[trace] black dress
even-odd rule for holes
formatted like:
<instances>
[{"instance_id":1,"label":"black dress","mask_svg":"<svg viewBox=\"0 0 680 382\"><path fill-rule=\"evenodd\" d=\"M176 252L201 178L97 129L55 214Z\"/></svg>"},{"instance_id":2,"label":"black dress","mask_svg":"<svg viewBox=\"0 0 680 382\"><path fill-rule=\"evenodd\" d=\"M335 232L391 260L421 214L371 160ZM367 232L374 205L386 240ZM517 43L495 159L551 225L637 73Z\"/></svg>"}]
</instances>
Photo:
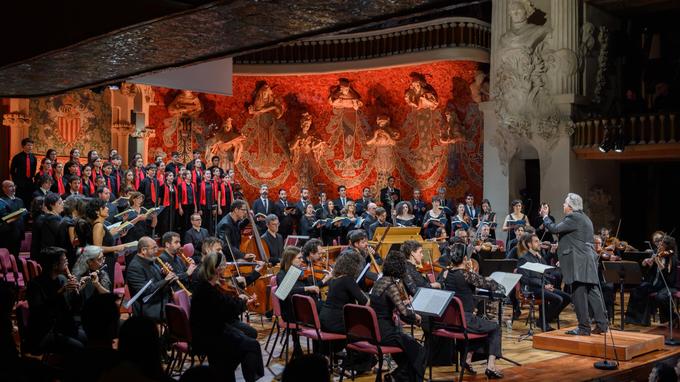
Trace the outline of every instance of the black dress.
<instances>
[{"instance_id":1,"label":"black dress","mask_svg":"<svg viewBox=\"0 0 680 382\"><path fill-rule=\"evenodd\" d=\"M285 300L280 301L281 315L284 321L291 323L295 322L295 318L292 303L292 296L296 294L307 295L305 288L307 286L305 282L298 279ZM302 354L302 349L299 341L299 337L296 330L292 332L294 348L293 352L295 357ZM280 285L288 272L282 269L276 274L277 285ZM316 297L315 295L311 297Z\"/></svg>"},{"instance_id":2,"label":"black dress","mask_svg":"<svg viewBox=\"0 0 680 382\"><path fill-rule=\"evenodd\" d=\"M162 237L163 234L169 231L175 231L179 225L179 215L176 207L177 203L177 188L173 186L169 187L166 185L162 185L160 195L162 198L162 205L166 207L158 214L158 222L156 231L158 235ZM167 191L167 198L166 194Z\"/></svg>"},{"instance_id":3,"label":"black dress","mask_svg":"<svg viewBox=\"0 0 680 382\"><path fill-rule=\"evenodd\" d=\"M115 265L118 256L117 252L107 252L109 253L104 253L106 269L107 275L108 273L109 280L114 280L115 270ZM108 229L104 224L100 222L93 223L93 228L92 235L93 235L94 229L97 225L101 225L104 231L104 235L103 237L101 247L110 247L115 246L115 241L112 235ZM94 244L93 236L91 236L87 244ZM113 292L113 281L110 286L110 291Z\"/></svg>"},{"instance_id":4,"label":"black dress","mask_svg":"<svg viewBox=\"0 0 680 382\"><path fill-rule=\"evenodd\" d=\"M392 374L395 380L422 381L425 367L425 353L422 347L413 337L403 332L401 327L394 323L393 314L396 310L404 322L409 323L415 321L415 314L406 307L400 295L398 284L399 281L389 276L384 276L375 283L370 295L370 305L375 311L377 318L383 345L401 347L405 352L392 355L398 367Z\"/></svg>"},{"instance_id":5,"label":"black dress","mask_svg":"<svg viewBox=\"0 0 680 382\"><path fill-rule=\"evenodd\" d=\"M67 259L69 264L69 268L73 268L77 259L76 256L76 250L71 241L69 233L69 228L75 227L75 223L74 219L70 216L65 216L61 221L58 228L58 246L66 250L67 252Z\"/></svg>"},{"instance_id":6,"label":"black dress","mask_svg":"<svg viewBox=\"0 0 680 382\"><path fill-rule=\"evenodd\" d=\"M669 292L664 283L664 278L670 289L670 293L676 292L677 264L678 262L675 254L669 258L660 259L667 264L670 260L670 267L667 265L662 268L663 279L659 273L657 263L653 262L645 276L645 281L632 291L627 305L625 322L640 325L650 325L650 318L655 309L659 309L660 322L665 322L669 320L670 307L669 306ZM656 293L653 298L649 296L652 293Z\"/></svg>"},{"instance_id":7,"label":"black dress","mask_svg":"<svg viewBox=\"0 0 680 382\"><path fill-rule=\"evenodd\" d=\"M311 216L304 215L300 220L300 225L299 227L300 231L300 235L307 236L311 238L319 238L319 229L314 227L313 228L313 223L317 220L317 216Z\"/></svg>"},{"instance_id":8,"label":"black dress","mask_svg":"<svg viewBox=\"0 0 680 382\"><path fill-rule=\"evenodd\" d=\"M365 305L368 300L367 296L363 293L353 278L349 276L344 276L331 279L328 284L329 288L327 298L322 305L320 316L321 326L323 331L335 333L345 333L345 329L343 315L343 307L347 304L356 304Z\"/></svg>"}]
</instances>

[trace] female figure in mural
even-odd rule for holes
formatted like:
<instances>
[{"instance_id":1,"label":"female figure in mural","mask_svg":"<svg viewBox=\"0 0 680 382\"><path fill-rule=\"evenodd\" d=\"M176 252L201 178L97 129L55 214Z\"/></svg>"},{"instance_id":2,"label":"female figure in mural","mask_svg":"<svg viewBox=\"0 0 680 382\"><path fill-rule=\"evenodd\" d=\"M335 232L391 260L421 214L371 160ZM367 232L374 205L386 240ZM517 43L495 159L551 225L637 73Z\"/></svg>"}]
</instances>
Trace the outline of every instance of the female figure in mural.
<instances>
[{"instance_id":1,"label":"female figure in mural","mask_svg":"<svg viewBox=\"0 0 680 382\"><path fill-rule=\"evenodd\" d=\"M375 130L371 139L366 142L366 145L375 149L374 164L377 174L377 179L376 184L378 188L387 187L387 179L392 173L395 167L395 154L394 149L400 134L390 128L390 117L386 115L382 114L377 117L376 123L378 128Z\"/></svg>"},{"instance_id":2,"label":"female figure in mural","mask_svg":"<svg viewBox=\"0 0 680 382\"><path fill-rule=\"evenodd\" d=\"M302 187L308 187L313 184L313 178L318 172L316 164L321 158L326 148L326 143L309 133L312 122L312 117L308 112L304 112L301 116L300 126L302 131L295 137L290 147L292 163L297 172L298 184Z\"/></svg>"},{"instance_id":3,"label":"female figure in mural","mask_svg":"<svg viewBox=\"0 0 680 382\"><path fill-rule=\"evenodd\" d=\"M284 104L274 94L272 89L266 81L258 81L252 95L252 99L247 111L252 117L247 121L242 130L242 133L248 141L244 158L249 159L249 165L259 173L259 177L264 178L271 177L273 173L288 156L288 147L285 142L287 131L284 121L280 119L285 111Z\"/></svg>"},{"instance_id":4,"label":"female figure in mural","mask_svg":"<svg viewBox=\"0 0 680 382\"><path fill-rule=\"evenodd\" d=\"M356 149L357 144L361 145L365 140L365 136L363 127L366 125L360 113L360 108L364 105L357 91L352 88L348 79L344 78L340 78L337 85L332 88L328 101L333 108L333 116L326 130L331 134L330 142L330 146L334 147L340 138L342 141L342 160L335 160L335 170L341 170L343 177L354 176L356 170L362 167L364 160L359 158L363 155L361 148L358 153Z\"/></svg>"},{"instance_id":5,"label":"female figure in mural","mask_svg":"<svg viewBox=\"0 0 680 382\"><path fill-rule=\"evenodd\" d=\"M244 142L246 138L233 127L232 118L228 117L225 121L222 129L212 138L206 144L207 150L206 159L216 156L220 157L220 162L224 164L223 170L227 171L240 162Z\"/></svg>"}]
</instances>

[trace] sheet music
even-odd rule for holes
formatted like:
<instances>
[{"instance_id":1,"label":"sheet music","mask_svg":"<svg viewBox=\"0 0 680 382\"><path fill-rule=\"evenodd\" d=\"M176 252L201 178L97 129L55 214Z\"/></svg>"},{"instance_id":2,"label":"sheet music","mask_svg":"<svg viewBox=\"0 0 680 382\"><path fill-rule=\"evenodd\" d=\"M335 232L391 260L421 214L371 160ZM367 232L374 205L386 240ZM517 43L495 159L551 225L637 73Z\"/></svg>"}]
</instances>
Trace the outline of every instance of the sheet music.
<instances>
[{"instance_id":1,"label":"sheet music","mask_svg":"<svg viewBox=\"0 0 680 382\"><path fill-rule=\"evenodd\" d=\"M145 291L153 282L153 280L149 280L140 290L139 292L129 299L127 303L124 305L126 309L129 309L136 300L138 300Z\"/></svg>"},{"instance_id":2,"label":"sheet music","mask_svg":"<svg viewBox=\"0 0 680 382\"><path fill-rule=\"evenodd\" d=\"M278 285L275 295L278 299L283 301L287 298L295 284L295 283L303 273L303 271L297 267L291 266L287 272L285 276L280 285Z\"/></svg>"},{"instance_id":3,"label":"sheet music","mask_svg":"<svg viewBox=\"0 0 680 382\"><path fill-rule=\"evenodd\" d=\"M519 267L519 268L524 269L542 274L548 269L552 269L555 267L539 263L526 262L525 264Z\"/></svg>"},{"instance_id":4,"label":"sheet music","mask_svg":"<svg viewBox=\"0 0 680 382\"><path fill-rule=\"evenodd\" d=\"M521 274L515 273L499 272L495 272L490 275L491 280L492 279L505 288L505 293L507 297L514 290L515 286L520 280L522 276Z\"/></svg>"},{"instance_id":5,"label":"sheet music","mask_svg":"<svg viewBox=\"0 0 680 382\"><path fill-rule=\"evenodd\" d=\"M441 316L456 292L451 291L426 288L421 287L417 290L412 303L413 310L420 314L441 317Z\"/></svg>"},{"instance_id":6,"label":"sheet music","mask_svg":"<svg viewBox=\"0 0 680 382\"><path fill-rule=\"evenodd\" d=\"M369 269L370 269L371 265L370 263L367 263L358 276L356 280L356 282L357 284L361 282L361 281L365 276Z\"/></svg>"}]
</instances>

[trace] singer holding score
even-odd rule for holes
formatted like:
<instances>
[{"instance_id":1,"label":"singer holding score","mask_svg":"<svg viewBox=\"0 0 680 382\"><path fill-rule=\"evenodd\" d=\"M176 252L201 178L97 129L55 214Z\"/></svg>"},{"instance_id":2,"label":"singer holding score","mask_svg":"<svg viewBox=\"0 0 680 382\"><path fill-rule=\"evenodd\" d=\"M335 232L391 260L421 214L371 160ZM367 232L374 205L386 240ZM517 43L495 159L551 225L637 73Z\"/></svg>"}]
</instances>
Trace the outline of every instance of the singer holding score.
<instances>
[{"instance_id":1,"label":"singer holding score","mask_svg":"<svg viewBox=\"0 0 680 382\"><path fill-rule=\"evenodd\" d=\"M592 334L606 333L608 329L608 321L605 314L602 296L599 284L597 265L597 255L595 251L593 238L594 232L593 225L590 219L583 211L583 202L581 197L574 193L568 193L563 204L564 219L557 224L549 219L549 209L543 204L539 212L542 218L545 229L550 233L558 235L558 257L563 276L564 284L572 284L572 298L578 322L578 328L567 331L566 334L588 336ZM592 310L597 326L591 330L589 311L589 306Z\"/></svg>"}]
</instances>

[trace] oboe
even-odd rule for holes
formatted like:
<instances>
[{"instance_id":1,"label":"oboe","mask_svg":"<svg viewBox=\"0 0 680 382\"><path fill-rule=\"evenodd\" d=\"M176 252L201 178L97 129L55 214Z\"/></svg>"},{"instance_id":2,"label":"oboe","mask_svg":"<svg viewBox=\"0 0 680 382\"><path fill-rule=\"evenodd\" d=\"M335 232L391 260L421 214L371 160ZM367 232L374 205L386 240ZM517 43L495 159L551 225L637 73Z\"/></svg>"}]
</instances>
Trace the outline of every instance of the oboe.
<instances>
[{"instance_id":1,"label":"oboe","mask_svg":"<svg viewBox=\"0 0 680 382\"><path fill-rule=\"evenodd\" d=\"M162 268L168 273L172 272L171 268L159 257L155 257L155 258ZM191 293L178 278L176 282L179 287L183 290L184 290L186 294L190 297Z\"/></svg>"}]
</instances>

